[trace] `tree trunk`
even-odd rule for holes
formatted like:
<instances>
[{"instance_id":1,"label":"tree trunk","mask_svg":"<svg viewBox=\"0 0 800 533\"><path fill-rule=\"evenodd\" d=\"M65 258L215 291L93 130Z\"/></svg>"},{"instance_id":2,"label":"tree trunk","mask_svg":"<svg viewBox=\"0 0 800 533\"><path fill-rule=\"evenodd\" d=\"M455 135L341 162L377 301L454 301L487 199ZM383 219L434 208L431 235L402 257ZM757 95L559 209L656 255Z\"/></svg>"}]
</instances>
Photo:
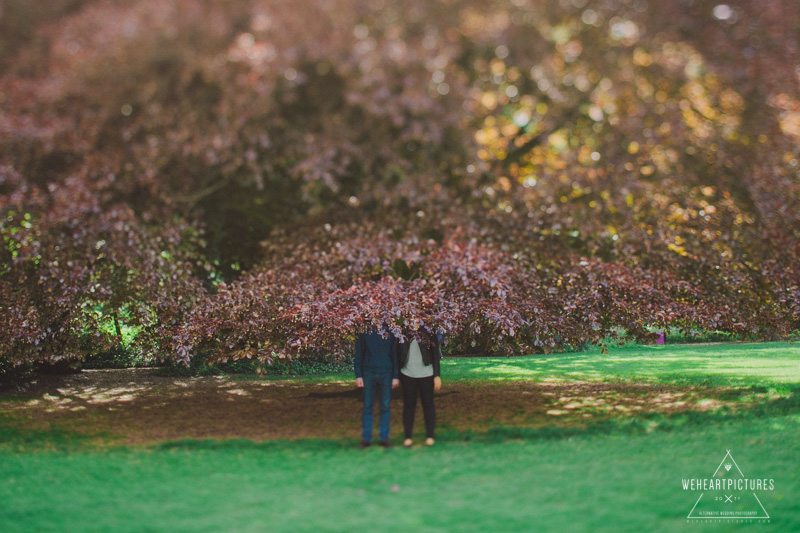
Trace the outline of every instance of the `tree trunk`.
<instances>
[{"instance_id":1,"label":"tree trunk","mask_svg":"<svg viewBox=\"0 0 800 533\"><path fill-rule=\"evenodd\" d=\"M112 315L113 318L116 335L120 343L123 341L123 338L119 321L118 316L116 312L115 311Z\"/></svg>"}]
</instances>

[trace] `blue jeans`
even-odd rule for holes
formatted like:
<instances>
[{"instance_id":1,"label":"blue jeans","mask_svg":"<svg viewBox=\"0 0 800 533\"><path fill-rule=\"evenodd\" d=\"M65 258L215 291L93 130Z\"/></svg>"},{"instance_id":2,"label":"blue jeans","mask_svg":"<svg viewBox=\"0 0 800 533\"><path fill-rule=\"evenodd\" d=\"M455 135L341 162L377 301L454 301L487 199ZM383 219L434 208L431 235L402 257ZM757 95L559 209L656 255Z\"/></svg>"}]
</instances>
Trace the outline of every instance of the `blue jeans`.
<instances>
[{"instance_id":1,"label":"blue jeans","mask_svg":"<svg viewBox=\"0 0 800 533\"><path fill-rule=\"evenodd\" d=\"M390 427L390 404L392 380L392 376L390 371L384 372L378 372L365 370L363 376L364 384L363 397L364 403L362 417L362 437L364 441L371 442L372 438L373 424L373 415L376 393L377 393L379 405L379 439L382 441L388 440Z\"/></svg>"}]
</instances>

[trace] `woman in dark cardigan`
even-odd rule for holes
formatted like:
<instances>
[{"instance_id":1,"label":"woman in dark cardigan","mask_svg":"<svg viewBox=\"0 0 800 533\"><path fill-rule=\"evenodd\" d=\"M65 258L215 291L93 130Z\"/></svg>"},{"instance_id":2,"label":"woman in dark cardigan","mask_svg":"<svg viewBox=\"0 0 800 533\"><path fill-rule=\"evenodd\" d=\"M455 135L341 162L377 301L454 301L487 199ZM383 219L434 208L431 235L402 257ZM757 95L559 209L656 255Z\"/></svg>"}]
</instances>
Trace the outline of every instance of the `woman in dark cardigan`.
<instances>
[{"instance_id":1,"label":"woman in dark cardigan","mask_svg":"<svg viewBox=\"0 0 800 533\"><path fill-rule=\"evenodd\" d=\"M398 365L400 369L400 382L404 401L403 406L404 446L409 448L412 444L412 438L417 396L421 399L426 430L426 445L430 446L434 444L434 435L436 418L434 400L434 392L441 389L440 365L441 351L440 344L437 336L429 334L422 329L416 332L419 342L414 337L414 333L403 332L407 342L397 343Z\"/></svg>"}]
</instances>

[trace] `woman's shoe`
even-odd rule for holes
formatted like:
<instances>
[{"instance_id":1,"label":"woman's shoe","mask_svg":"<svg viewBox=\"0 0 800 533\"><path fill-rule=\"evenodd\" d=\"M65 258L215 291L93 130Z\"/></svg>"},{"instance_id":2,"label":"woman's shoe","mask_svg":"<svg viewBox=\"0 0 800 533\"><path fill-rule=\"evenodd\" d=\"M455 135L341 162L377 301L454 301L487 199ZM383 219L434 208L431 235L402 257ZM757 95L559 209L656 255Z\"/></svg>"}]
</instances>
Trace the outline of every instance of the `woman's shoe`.
<instances>
[{"instance_id":1,"label":"woman's shoe","mask_svg":"<svg viewBox=\"0 0 800 533\"><path fill-rule=\"evenodd\" d=\"M433 438L427 438L425 441L426 446L432 446L435 442Z\"/></svg>"},{"instance_id":2,"label":"woman's shoe","mask_svg":"<svg viewBox=\"0 0 800 533\"><path fill-rule=\"evenodd\" d=\"M407 448L410 448L412 445L413 444L412 439L408 438L410 439L405 439L403 443L403 446Z\"/></svg>"}]
</instances>

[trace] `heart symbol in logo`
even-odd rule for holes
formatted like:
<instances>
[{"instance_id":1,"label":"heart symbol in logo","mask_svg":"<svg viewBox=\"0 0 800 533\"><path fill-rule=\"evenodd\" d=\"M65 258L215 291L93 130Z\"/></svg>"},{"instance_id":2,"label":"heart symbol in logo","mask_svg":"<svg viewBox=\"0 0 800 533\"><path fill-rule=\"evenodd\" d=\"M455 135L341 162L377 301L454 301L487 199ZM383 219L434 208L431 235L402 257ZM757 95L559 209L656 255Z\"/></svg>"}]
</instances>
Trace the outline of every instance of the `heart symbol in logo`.
<instances>
[{"instance_id":1,"label":"heart symbol in logo","mask_svg":"<svg viewBox=\"0 0 800 533\"><path fill-rule=\"evenodd\" d=\"M726 463L728 464L725 464L725 467L726 471L730 471L732 465L730 463Z\"/></svg>"}]
</instances>

